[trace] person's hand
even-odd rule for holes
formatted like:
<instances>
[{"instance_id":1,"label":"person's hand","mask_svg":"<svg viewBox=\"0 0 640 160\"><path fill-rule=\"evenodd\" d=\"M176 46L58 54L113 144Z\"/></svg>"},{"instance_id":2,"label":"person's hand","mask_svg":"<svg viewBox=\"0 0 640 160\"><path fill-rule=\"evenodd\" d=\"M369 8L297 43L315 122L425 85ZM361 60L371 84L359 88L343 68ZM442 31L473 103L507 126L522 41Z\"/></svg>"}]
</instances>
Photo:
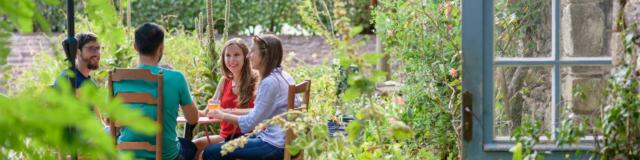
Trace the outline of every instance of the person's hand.
<instances>
[{"instance_id":1,"label":"person's hand","mask_svg":"<svg viewBox=\"0 0 640 160\"><path fill-rule=\"evenodd\" d=\"M207 115L211 118L218 119L222 119L225 113L220 110L213 110L215 111L210 111Z\"/></svg>"},{"instance_id":2,"label":"person's hand","mask_svg":"<svg viewBox=\"0 0 640 160\"><path fill-rule=\"evenodd\" d=\"M221 111L225 113L227 113L231 114L233 111L233 109L227 108L223 109L218 109Z\"/></svg>"},{"instance_id":3,"label":"person's hand","mask_svg":"<svg viewBox=\"0 0 640 160\"><path fill-rule=\"evenodd\" d=\"M202 117L207 116L207 113L208 109L203 109L205 110L199 110L198 113L198 117Z\"/></svg>"},{"instance_id":4,"label":"person's hand","mask_svg":"<svg viewBox=\"0 0 640 160\"><path fill-rule=\"evenodd\" d=\"M212 97L212 99L211 97L208 101L209 104L215 103L218 101L216 99Z\"/></svg>"}]
</instances>

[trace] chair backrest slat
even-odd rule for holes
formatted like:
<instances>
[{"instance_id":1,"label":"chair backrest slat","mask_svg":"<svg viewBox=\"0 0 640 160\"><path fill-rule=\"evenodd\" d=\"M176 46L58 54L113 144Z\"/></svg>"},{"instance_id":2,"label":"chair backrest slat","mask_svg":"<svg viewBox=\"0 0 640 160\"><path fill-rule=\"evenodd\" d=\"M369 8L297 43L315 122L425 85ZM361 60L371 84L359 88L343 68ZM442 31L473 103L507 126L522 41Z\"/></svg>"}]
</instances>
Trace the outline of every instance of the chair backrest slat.
<instances>
[{"instance_id":1,"label":"chair backrest slat","mask_svg":"<svg viewBox=\"0 0 640 160\"><path fill-rule=\"evenodd\" d=\"M118 92L117 97L120 97L123 101L125 103L138 103L151 104L155 105L158 104L158 99L154 98L151 94L143 92L122 92L124 93L119 93Z\"/></svg>"},{"instance_id":2,"label":"chair backrest slat","mask_svg":"<svg viewBox=\"0 0 640 160\"><path fill-rule=\"evenodd\" d=\"M150 70L146 69L117 69L113 70L111 75L112 77L112 81L116 81L114 82L125 80L143 80L148 81L157 82L159 77L160 77L161 80L162 75L156 75L152 74Z\"/></svg>"}]
</instances>

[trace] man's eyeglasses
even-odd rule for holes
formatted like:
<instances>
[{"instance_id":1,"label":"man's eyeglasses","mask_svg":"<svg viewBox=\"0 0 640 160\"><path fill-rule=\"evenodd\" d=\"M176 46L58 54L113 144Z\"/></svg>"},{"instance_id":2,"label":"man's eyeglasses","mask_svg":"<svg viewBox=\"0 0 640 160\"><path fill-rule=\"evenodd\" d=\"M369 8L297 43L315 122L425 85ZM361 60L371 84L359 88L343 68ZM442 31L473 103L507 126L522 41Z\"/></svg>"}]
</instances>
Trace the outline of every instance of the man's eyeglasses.
<instances>
[{"instance_id":1,"label":"man's eyeglasses","mask_svg":"<svg viewBox=\"0 0 640 160\"><path fill-rule=\"evenodd\" d=\"M96 53L101 52L99 51L103 49L103 47L99 46L85 46L87 47L83 47L81 48L87 49L91 52Z\"/></svg>"}]
</instances>

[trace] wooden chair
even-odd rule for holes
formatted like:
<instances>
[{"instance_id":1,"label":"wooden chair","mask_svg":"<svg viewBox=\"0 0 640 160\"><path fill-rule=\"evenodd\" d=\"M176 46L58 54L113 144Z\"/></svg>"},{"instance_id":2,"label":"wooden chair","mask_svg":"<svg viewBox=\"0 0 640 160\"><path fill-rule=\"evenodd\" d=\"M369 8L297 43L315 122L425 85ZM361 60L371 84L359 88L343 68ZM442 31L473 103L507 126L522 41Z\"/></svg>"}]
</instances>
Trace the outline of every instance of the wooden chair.
<instances>
[{"instance_id":1,"label":"wooden chair","mask_svg":"<svg viewBox=\"0 0 640 160\"><path fill-rule=\"evenodd\" d=\"M124 103L136 103L156 105L156 110L157 117L156 122L158 126L158 130L156 136L156 145L152 145L148 142L122 142L117 145L117 133L119 130L120 126L112 120L110 121L111 129L111 134L115 141L119 150L144 150L154 152L156 153L156 160L162 160L162 148L163 112L163 75L162 71L157 75L152 74L150 70L146 69L115 69L109 72L109 86L110 94L114 97L120 97ZM113 83L115 82L124 81L127 80L144 80L150 82L157 82L157 98L155 98L150 94L146 92L121 92L114 96Z\"/></svg>"},{"instance_id":2,"label":"wooden chair","mask_svg":"<svg viewBox=\"0 0 640 160\"><path fill-rule=\"evenodd\" d=\"M309 80L304 80L303 82L295 85L289 85L288 92L288 109L291 110L298 110L305 111L308 109L309 105L311 81ZM304 159L304 156L303 151L300 152L296 155L291 155L288 150L288 149L292 142L295 138L295 136L292 130L288 129L286 134L285 141L285 147L284 158L285 160L298 159ZM303 108L295 108L295 95L300 93L304 93L303 101L304 102L302 103L307 105Z\"/></svg>"}]
</instances>

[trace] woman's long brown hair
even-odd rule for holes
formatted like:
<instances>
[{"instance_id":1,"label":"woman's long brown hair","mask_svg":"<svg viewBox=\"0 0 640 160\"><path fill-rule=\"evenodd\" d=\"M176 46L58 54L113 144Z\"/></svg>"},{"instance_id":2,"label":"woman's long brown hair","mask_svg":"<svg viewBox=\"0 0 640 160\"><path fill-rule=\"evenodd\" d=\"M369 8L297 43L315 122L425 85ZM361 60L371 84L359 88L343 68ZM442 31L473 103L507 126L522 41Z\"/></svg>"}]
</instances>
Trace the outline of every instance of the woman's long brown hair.
<instances>
[{"instance_id":1,"label":"woman's long brown hair","mask_svg":"<svg viewBox=\"0 0 640 160\"><path fill-rule=\"evenodd\" d=\"M280 40L277 36L270 34L265 35L261 36L256 35L253 38L254 45L258 45L258 49L261 56L261 60L262 70L259 71L261 79L268 77L275 68L281 67L283 56L283 48Z\"/></svg>"},{"instance_id":2,"label":"woman's long brown hair","mask_svg":"<svg viewBox=\"0 0 640 160\"><path fill-rule=\"evenodd\" d=\"M248 108L249 103L255 94L254 95L258 81L258 78L256 73L251 69L249 59L248 61L247 55L249 54L249 50L246 44L242 39L238 38L234 38L228 41L227 41L223 48L220 60L221 60L221 70L223 75L226 79L233 80L233 75L231 71L226 67L225 58L225 54L227 51L228 47L232 46L236 46L242 50L243 63L240 74L241 77L238 83L238 97L237 101L239 108ZM218 83L223 83L222 81Z\"/></svg>"}]
</instances>

